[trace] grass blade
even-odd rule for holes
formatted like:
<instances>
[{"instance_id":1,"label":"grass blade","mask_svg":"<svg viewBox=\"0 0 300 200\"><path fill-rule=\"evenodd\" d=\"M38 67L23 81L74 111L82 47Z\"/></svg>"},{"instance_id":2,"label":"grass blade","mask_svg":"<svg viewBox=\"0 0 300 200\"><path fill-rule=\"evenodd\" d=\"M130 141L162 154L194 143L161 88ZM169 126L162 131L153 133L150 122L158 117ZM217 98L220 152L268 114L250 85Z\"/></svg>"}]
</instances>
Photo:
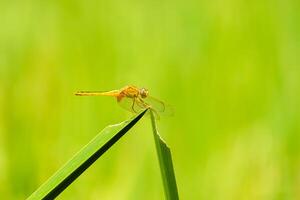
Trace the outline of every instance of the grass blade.
<instances>
[{"instance_id":1,"label":"grass blade","mask_svg":"<svg viewBox=\"0 0 300 200\"><path fill-rule=\"evenodd\" d=\"M125 134L129 130L137 123L147 110L145 110L139 114L132 119L115 125L111 125L105 128L93 139L84 147L60 169L41 186L28 198L28 200L45 199L53 199L59 195L63 191L75 180L103 154Z\"/></svg>"},{"instance_id":2,"label":"grass blade","mask_svg":"<svg viewBox=\"0 0 300 200\"><path fill-rule=\"evenodd\" d=\"M166 200L178 200L179 198L178 193L175 176L170 149L161 137L158 132L154 115L152 111L150 109L151 120L153 131L156 149L158 157L163 182Z\"/></svg>"}]
</instances>

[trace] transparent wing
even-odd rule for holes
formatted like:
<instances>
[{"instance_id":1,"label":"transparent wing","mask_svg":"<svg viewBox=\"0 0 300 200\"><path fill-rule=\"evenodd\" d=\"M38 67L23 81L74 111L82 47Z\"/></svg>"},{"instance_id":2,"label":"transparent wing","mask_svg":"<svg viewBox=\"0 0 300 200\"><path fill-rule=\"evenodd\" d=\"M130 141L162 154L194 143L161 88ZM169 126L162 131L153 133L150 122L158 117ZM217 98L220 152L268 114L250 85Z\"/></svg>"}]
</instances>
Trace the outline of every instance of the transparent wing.
<instances>
[{"instance_id":1,"label":"transparent wing","mask_svg":"<svg viewBox=\"0 0 300 200\"><path fill-rule=\"evenodd\" d=\"M133 98L123 97L119 102L118 100L119 105L123 108L131 112L136 113L137 113L143 110L148 107L146 105L142 104L138 98Z\"/></svg>"},{"instance_id":2,"label":"transparent wing","mask_svg":"<svg viewBox=\"0 0 300 200\"><path fill-rule=\"evenodd\" d=\"M149 96L141 100L142 102L150 107L150 108L159 113L159 115L163 115L170 116L174 114L173 109L171 106L166 104L162 101L153 97Z\"/></svg>"}]
</instances>

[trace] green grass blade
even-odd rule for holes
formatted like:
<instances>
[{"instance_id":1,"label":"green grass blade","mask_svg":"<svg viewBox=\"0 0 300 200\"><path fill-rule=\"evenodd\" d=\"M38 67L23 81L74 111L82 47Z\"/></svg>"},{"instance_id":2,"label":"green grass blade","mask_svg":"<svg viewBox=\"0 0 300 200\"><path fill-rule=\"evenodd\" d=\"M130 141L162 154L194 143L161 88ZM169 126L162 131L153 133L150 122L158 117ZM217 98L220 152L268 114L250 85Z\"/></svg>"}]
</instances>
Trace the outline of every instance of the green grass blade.
<instances>
[{"instance_id":1,"label":"green grass blade","mask_svg":"<svg viewBox=\"0 0 300 200\"><path fill-rule=\"evenodd\" d=\"M93 139L76 154L60 169L41 186L28 198L28 200L45 199L53 199L56 197L64 190L90 166L104 153L114 144L129 130L134 126L145 113L147 109L136 116L132 119L115 125L111 125L105 128Z\"/></svg>"},{"instance_id":2,"label":"green grass blade","mask_svg":"<svg viewBox=\"0 0 300 200\"><path fill-rule=\"evenodd\" d=\"M165 194L167 200L177 200L179 199L177 187L176 182L175 175L173 167L171 154L170 149L166 144L159 134L157 128L155 119L154 115L152 111L150 111L152 125L155 143L157 153L163 182Z\"/></svg>"}]
</instances>

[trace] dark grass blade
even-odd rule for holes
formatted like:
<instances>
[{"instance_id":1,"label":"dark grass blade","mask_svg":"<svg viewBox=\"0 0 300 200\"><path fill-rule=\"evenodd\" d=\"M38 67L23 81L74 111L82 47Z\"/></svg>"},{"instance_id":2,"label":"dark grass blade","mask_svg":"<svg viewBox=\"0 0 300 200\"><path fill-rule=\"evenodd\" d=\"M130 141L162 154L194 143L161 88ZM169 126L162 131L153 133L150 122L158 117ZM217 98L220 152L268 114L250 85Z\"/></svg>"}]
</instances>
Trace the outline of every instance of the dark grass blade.
<instances>
[{"instance_id":1,"label":"dark grass blade","mask_svg":"<svg viewBox=\"0 0 300 200\"><path fill-rule=\"evenodd\" d=\"M109 126L104 129L93 139L84 147L72 158L60 169L41 186L28 198L28 200L43 199L53 199L59 195L63 191L85 171L89 167L114 144L129 130L137 123L147 110L145 110L139 114L131 120L125 121L119 124Z\"/></svg>"},{"instance_id":2,"label":"dark grass blade","mask_svg":"<svg viewBox=\"0 0 300 200\"><path fill-rule=\"evenodd\" d=\"M169 200L178 200L179 198L178 193L175 176L170 149L163 140L160 136L158 132L154 115L152 111L150 110L151 119L155 144L159 162L162 177L166 199Z\"/></svg>"}]
</instances>

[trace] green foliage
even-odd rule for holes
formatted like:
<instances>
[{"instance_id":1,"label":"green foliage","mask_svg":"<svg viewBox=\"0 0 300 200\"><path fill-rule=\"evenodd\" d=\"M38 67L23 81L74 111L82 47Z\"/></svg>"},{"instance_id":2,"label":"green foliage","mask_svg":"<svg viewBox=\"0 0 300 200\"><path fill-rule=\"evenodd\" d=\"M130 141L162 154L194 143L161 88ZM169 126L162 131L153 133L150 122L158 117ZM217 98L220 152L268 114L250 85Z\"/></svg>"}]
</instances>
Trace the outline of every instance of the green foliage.
<instances>
[{"instance_id":1,"label":"green foliage","mask_svg":"<svg viewBox=\"0 0 300 200\"><path fill-rule=\"evenodd\" d=\"M171 104L175 110L175 117L162 118L159 127L172 149L172 154L176 169L176 178L181 199L215 199L230 200L251 199L260 200L299 199L300 139L300 0L273 1L267 0L242 1L238 0L201 1L197 0L137 1L112 0L106 1L85 0L81 1L53 0L7 1L0 1L0 195L0 199L25 199L65 161L93 137L100 127L127 119L131 114L124 111L111 98L75 98L72 93L77 90L106 90L117 89L129 84L146 87L151 95ZM102 163L96 168L90 168L83 178L63 192L62 199L102 199L147 200L162 199L163 191L159 184L160 178L150 156L157 156L152 151L152 134L130 134L125 137L130 145L114 145L113 156L101 156ZM148 123L139 123L131 132L148 133ZM139 173L129 174L125 172L128 168ZM120 183L123 190L117 190ZM127 155L136 155L133 159Z\"/></svg>"},{"instance_id":2,"label":"green foliage","mask_svg":"<svg viewBox=\"0 0 300 200\"><path fill-rule=\"evenodd\" d=\"M118 124L108 126L104 129L72 158L48 180L29 197L28 200L50 199L54 199L74 181L89 167L104 153L114 144L132 127L137 123L147 110L145 110L132 119Z\"/></svg>"},{"instance_id":3,"label":"green foliage","mask_svg":"<svg viewBox=\"0 0 300 200\"><path fill-rule=\"evenodd\" d=\"M128 131L134 126L147 111L148 110L144 110L134 118L115 125L111 125L102 130L101 132L84 147L60 169L42 185L27 199L29 200L49 199L54 199L62 192L86 170L102 155L110 148ZM174 171L172 161L171 153L169 148L161 138L157 130L154 114L150 111L152 125L155 144L162 176L165 193L167 200L175 200L179 199Z\"/></svg>"},{"instance_id":4,"label":"green foliage","mask_svg":"<svg viewBox=\"0 0 300 200\"><path fill-rule=\"evenodd\" d=\"M165 194L167 200L177 200L179 199L175 175L173 166L171 153L170 149L165 142L161 137L158 132L156 123L154 115L152 111L150 110L152 128L153 130L153 134L157 153L163 182Z\"/></svg>"}]
</instances>

